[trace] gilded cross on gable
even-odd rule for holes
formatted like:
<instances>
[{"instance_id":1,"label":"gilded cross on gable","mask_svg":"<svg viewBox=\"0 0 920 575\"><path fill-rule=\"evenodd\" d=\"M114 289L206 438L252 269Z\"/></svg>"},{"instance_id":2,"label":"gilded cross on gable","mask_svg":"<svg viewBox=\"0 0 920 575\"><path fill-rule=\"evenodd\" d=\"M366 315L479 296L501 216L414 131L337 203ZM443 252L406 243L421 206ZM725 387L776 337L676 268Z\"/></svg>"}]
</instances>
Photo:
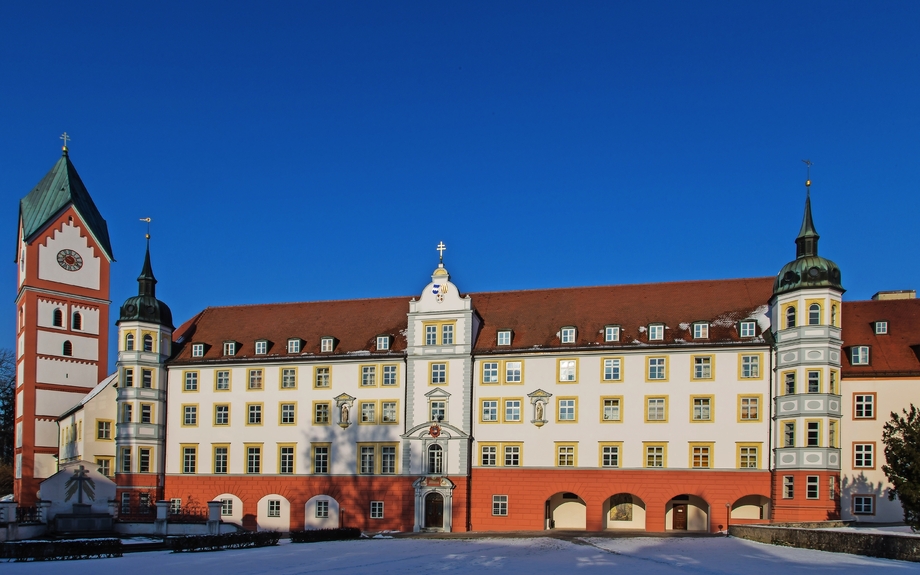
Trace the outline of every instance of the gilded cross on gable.
<instances>
[{"instance_id":1,"label":"gilded cross on gable","mask_svg":"<svg viewBox=\"0 0 920 575\"><path fill-rule=\"evenodd\" d=\"M71 139L65 131L60 137L59 139L61 139L64 141L63 150L66 151L67 149L67 142Z\"/></svg>"},{"instance_id":2,"label":"gilded cross on gable","mask_svg":"<svg viewBox=\"0 0 920 575\"><path fill-rule=\"evenodd\" d=\"M436 249L439 253L440 262L443 263L443 253L446 249L446 247L442 240L438 245Z\"/></svg>"}]
</instances>

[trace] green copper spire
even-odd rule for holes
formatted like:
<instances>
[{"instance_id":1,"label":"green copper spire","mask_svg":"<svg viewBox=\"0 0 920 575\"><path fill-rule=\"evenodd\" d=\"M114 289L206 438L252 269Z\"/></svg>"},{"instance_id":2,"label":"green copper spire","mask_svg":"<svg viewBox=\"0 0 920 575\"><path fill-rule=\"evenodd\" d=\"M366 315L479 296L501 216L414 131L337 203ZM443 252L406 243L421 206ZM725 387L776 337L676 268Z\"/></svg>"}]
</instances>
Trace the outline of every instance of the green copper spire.
<instances>
[{"instance_id":1,"label":"green copper spire","mask_svg":"<svg viewBox=\"0 0 920 575\"><path fill-rule=\"evenodd\" d=\"M137 279L139 286L137 295L155 297L155 286L157 281L153 274L150 260L149 235L147 236L147 245L144 263L140 276Z\"/></svg>"},{"instance_id":2,"label":"green copper spire","mask_svg":"<svg viewBox=\"0 0 920 575\"><path fill-rule=\"evenodd\" d=\"M799 233L795 241L797 247L796 252L796 258L818 255L818 240L820 236L817 233L813 222L810 198L810 190L808 190L806 196L805 208L802 225ZM807 186L811 183L808 180Z\"/></svg>"}]
</instances>

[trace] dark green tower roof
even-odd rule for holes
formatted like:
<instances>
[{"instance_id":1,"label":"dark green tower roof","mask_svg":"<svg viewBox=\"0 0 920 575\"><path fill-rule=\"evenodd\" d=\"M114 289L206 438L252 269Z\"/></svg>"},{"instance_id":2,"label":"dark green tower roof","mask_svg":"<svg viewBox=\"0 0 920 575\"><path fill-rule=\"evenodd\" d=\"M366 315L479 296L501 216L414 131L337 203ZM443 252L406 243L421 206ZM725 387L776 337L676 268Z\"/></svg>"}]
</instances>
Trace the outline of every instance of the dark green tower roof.
<instances>
[{"instance_id":1,"label":"dark green tower roof","mask_svg":"<svg viewBox=\"0 0 920 575\"><path fill-rule=\"evenodd\" d=\"M783 267L777 275L774 284L773 294L777 295L805 288L820 287L830 287L845 291L841 284L841 273L839 267L832 261L818 255L818 241L820 237L815 228L812 215L810 192L807 192L803 222L796 240L796 259Z\"/></svg>"},{"instance_id":2,"label":"dark green tower roof","mask_svg":"<svg viewBox=\"0 0 920 575\"><path fill-rule=\"evenodd\" d=\"M152 271L149 248L149 237L142 271L138 278L138 295L127 299L121 307L118 323L125 321L143 321L162 325L173 329L171 310L166 304L155 297L155 286L157 282Z\"/></svg>"},{"instance_id":3,"label":"dark green tower roof","mask_svg":"<svg viewBox=\"0 0 920 575\"><path fill-rule=\"evenodd\" d=\"M65 150L60 159L38 184L20 203L20 216L23 226L23 240L28 241L62 210L72 204L110 261L114 260L106 222L99 212Z\"/></svg>"}]
</instances>

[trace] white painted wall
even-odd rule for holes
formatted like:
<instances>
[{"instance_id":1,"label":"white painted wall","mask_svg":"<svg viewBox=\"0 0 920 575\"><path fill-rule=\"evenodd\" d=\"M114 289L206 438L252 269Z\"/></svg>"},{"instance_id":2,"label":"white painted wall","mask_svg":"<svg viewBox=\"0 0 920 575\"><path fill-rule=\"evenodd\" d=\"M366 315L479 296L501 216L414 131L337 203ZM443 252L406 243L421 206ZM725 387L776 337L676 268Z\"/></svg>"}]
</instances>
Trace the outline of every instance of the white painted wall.
<instances>
[{"instance_id":1,"label":"white painted wall","mask_svg":"<svg viewBox=\"0 0 920 575\"><path fill-rule=\"evenodd\" d=\"M39 330L37 334L37 354L58 357L65 357L62 352L64 342L69 340L72 344L72 358L78 360L98 361L98 350L99 343L98 338L81 336L75 334L43 330Z\"/></svg>"},{"instance_id":2,"label":"white painted wall","mask_svg":"<svg viewBox=\"0 0 920 575\"><path fill-rule=\"evenodd\" d=\"M64 222L60 228L56 229L44 245L38 244L39 261L38 274L39 279L92 289L99 289L101 278L101 262L94 249L89 246L87 237L81 237L81 234L89 235L88 230L83 230L72 223ZM64 249L71 249L79 253L83 260L83 266L77 271L72 272L64 269L57 263L57 254Z\"/></svg>"},{"instance_id":3,"label":"white painted wall","mask_svg":"<svg viewBox=\"0 0 920 575\"><path fill-rule=\"evenodd\" d=\"M45 420L35 420L35 445L43 447L58 447L58 427L57 422Z\"/></svg>"},{"instance_id":4,"label":"white painted wall","mask_svg":"<svg viewBox=\"0 0 920 575\"><path fill-rule=\"evenodd\" d=\"M290 521L290 502L284 497L277 494L272 494L262 497L258 503L257 522L258 530L263 531L273 531L288 532L291 530ZM269 517L268 512L269 500L275 500L280 502L280 517Z\"/></svg>"},{"instance_id":5,"label":"white painted wall","mask_svg":"<svg viewBox=\"0 0 920 575\"><path fill-rule=\"evenodd\" d=\"M41 453L36 453L34 456L34 460L33 477L38 478L47 478L57 472L57 460L54 455Z\"/></svg>"},{"instance_id":6,"label":"white painted wall","mask_svg":"<svg viewBox=\"0 0 920 575\"><path fill-rule=\"evenodd\" d=\"M35 413L38 416L47 416L55 419L78 403L83 397L82 393L71 393L59 391L54 391L39 389L35 391L36 396ZM51 445L57 445L56 441Z\"/></svg>"},{"instance_id":7,"label":"white painted wall","mask_svg":"<svg viewBox=\"0 0 920 575\"><path fill-rule=\"evenodd\" d=\"M51 383L59 385L65 385L90 389L98 383L96 379L98 371L96 364L85 363L64 359L56 359L39 357L36 361L36 381L40 383Z\"/></svg>"},{"instance_id":8,"label":"white painted wall","mask_svg":"<svg viewBox=\"0 0 920 575\"><path fill-rule=\"evenodd\" d=\"M66 330L70 323L70 318L69 307L66 303L43 299L38 299L36 323L39 327L62 331ZM62 326L53 326L53 313L55 309L60 309L62 313Z\"/></svg>"},{"instance_id":9,"label":"white painted wall","mask_svg":"<svg viewBox=\"0 0 920 575\"><path fill-rule=\"evenodd\" d=\"M213 501L221 501L225 499L230 499L233 501L232 510L232 514L228 516L221 515L221 520L226 523L233 523L241 526L244 513L242 500L239 497L231 493L224 493L214 498Z\"/></svg>"},{"instance_id":10,"label":"white painted wall","mask_svg":"<svg viewBox=\"0 0 920 575\"><path fill-rule=\"evenodd\" d=\"M305 522L304 529L326 529L339 527L339 504L333 497L326 495L318 495L309 499L305 505ZM316 504L319 500L328 502L328 517L322 518L316 517Z\"/></svg>"},{"instance_id":11,"label":"white painted wall","mask_svg":"<svg viewBox=\"0 0 920 575\"><path fill-rule=\"evenodd\" d=\"M74 304L76 305L71 306L71 312L70 317L72 318L74 312L80 313L82 317L82 328L80 331L91 334L98 335L99 333L99 310L96 308Z\"/></svg>"}]
</instances>

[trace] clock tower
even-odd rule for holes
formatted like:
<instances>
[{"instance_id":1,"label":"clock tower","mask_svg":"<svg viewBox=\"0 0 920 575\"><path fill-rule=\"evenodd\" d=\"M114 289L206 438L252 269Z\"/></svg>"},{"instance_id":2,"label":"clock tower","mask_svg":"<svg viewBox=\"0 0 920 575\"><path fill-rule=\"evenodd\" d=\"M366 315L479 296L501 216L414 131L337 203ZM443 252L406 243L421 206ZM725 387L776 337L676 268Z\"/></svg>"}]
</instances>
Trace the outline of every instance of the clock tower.
<instances>
[{"instance_id":1,"label":"clock tower","mask_svg":"<svg viewBox=\"0 0 920 575\"><path fill-rule=\"evenodd\" d=\"M65 141L62 156L32 191L20 201L16 257L18 272L16 306L17 359L14 470L14 496L21 506L34 505L40 482L57 471L58 428L56 418L75 404L107 374L110 263L114 261L106 223L94 203L69 157ZM65 433L95 433L95 429L61 430Z\"/></svg>"}]
</instances>

